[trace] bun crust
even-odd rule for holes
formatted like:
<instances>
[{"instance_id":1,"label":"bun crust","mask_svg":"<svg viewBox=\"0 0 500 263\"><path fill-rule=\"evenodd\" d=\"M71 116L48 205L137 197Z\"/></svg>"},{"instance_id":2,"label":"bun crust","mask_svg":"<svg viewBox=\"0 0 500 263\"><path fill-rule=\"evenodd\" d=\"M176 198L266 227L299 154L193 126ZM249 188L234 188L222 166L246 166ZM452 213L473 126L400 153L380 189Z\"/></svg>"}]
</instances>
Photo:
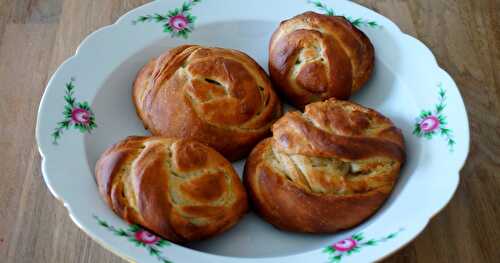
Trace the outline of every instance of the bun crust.
<instances>
[{"instance_id":1,"label":"bun crust","mask_svg":"<svg viewBox=\"0 0 500 263\"><path fill-rule=\"evenodd\" d=\"M304 113L294 112L288 113L273 125L273 137L266 139L257 145L248 158L245 168L244 182L253 204L258 213L275 226L282 229L293 231L315 233L330 233L356 226L376 212L390 194L398 177L401 167L405 161L405 153L402 133L389 119L374 111L353 103L331 99L324 102L319 102L307 105Z\"/></svg>"},{"instance_id":2,"label":"bun crust","mask_svg":"<svg viewBox=\"0 0 500 263\"><path fill-rule=\"evenodd\" d=\"M130 137L113 146L103 153L96 165L95 174L100 194L116 214L131 223L139 224L173 242L180 243L207 238L222 232L234 225L244 214L248 208L246 192L239 178L230 163L214 150L198 142L184 139L171 139L156 137Z\"/></svg>"},{"instance_id":3,"label":"bun crust","mask_svg":"<svg viewBox=\"0 0 500 263\"><path fill-rule=\"evenodd\" d=\"M272 123L282 115L282 106L271 86L271 82L260 66L252 59L244 53L234 50L218 48L210 48L192 45L184 45L170 50L157 59L150 62L139 72L133 88L133 100L138 114L145 126L154 135L159 135L168 137L189 138L195 139L214 148L231 161L237 160L246 156L255 144L265 137L269 135Z\"/></svg>"},{"instance_id":4,"label":"bun crust","mask_svg":"<svg viewBox=\"0 0 500 263\"><path fill-rule=\"evenodd\" d=\"M371 76L374 66L374 48L370 41L365 34L354 26L345 17L323 15L312 12L307 12L282 22L273 35L269 47L269 68L272 81L276 88L295 106L301 108L312 102L325 100L329 98L348 99L352 93L360 89Z\"/></svg>"}]
</instances>

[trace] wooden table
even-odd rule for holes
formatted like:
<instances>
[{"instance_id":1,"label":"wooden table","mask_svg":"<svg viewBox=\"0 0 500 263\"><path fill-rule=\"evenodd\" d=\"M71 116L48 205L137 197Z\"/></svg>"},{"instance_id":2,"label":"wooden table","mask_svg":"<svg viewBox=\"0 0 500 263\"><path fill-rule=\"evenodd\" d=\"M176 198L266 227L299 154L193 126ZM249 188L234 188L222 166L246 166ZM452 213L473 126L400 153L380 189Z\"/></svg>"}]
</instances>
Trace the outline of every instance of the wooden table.
<instances>
[{"instance_id":1,"label":"wooden table","mask_svg":"<svg viewBox=\"0 0 500 263\"><path fill-rule=\"evenodd\" d=\"M34 136L35 123L38 104L48 79L58 66L73 53L84 37L98 28L112 23L125 12L149 1L143 0L0 0L0 212L0 262L123 262L119 258L104 249L88 237L72 223L65 208L50 194L41 177L40 158ZM385 261L390 262L499 262L500 256L500 121L500 0L360 0L359 2L392 19L406 32L420 39L433 50L440 65L448 71L458 84L468 110L472 138L469 158L461 174L461 183L451 203L432 220L424 232L412 243Z\"/></svg>"}]
</instances>

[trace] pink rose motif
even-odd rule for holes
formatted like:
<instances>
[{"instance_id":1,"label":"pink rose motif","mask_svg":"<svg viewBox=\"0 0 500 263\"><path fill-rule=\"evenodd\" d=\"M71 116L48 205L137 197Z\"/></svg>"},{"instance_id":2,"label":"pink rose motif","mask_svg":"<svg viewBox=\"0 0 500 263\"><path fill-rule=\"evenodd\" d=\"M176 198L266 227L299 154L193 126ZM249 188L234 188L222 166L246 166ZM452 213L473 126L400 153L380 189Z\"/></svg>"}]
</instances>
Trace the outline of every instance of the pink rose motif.
<instances>
[{"instance_id":1,"label":"pink rose motif","mask_svg":"<svg viewBox=\"0 0 500 263\"><path fill-rule=\"evenodd\" d=\"M84 109L79 108L74 108L73 111L72 109L71 118L74 123L83 124L88 124L90 120L90 115L91 115L89 111Z\"/></svg>"},{"instance_id":2,"label":"pink rose motif","mask_svg":"<svg viewBox=\"0 0 500 263\"><path fill-rule=\"evenodd\" d=\"M354 239L350 238L346 238L346 239L339 241L333 245L333 248L338 251L342 252L346 252L351 250L355 248L357 244L357 243Z\"/></svg>"},{"instance_id":3,"label":"pink rose motif","mask_svg":"<svg viewBox=\"0 0 500 263\"><path fill-rule=\"evenodd\" d=\"M142 243L150 245L156 244L160 239L160 238L149 232L145 230L138 230L135 234L135 236L136 240Z\"/></svg>"},{"instance_id":4,"label":"pink rose motif","mask_svg":"<svg viewBox=\"0 0 500 263\"><path fill-rule=\"evenodd\" d=\"M423 132L431 132L439 128L440 124L440 123L439 119L435 116L431 115L423 119L420 123L420 127Z\"/></svg>"},{"instance_id":5,"label":"pink rose motif","mask_svg":"<svg viewBox=\"0 0 500 263\"><path fill-rule=\"evenodd\" d=\"M168 23L173 29L178 31L182 30L187 27L189 22L188 21L186 17L182 14L181 14L174 16L169 19Z\"/></svg>"}]
</instances>

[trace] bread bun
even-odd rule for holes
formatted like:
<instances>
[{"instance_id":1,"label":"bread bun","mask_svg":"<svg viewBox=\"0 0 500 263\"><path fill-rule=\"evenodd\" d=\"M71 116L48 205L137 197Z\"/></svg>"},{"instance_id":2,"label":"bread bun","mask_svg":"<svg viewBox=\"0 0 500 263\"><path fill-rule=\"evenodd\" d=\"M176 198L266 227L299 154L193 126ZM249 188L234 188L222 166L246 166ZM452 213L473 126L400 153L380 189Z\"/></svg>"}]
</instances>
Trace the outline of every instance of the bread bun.
<instances>
[{"instance_id":1,"label":"bread bun","mask_svg":"<svg viewBox=\"0 0 500 263\"><path fill-rule=\"evenodd\" d=\"M234 225L244 214L248 208L246 192L239 178L230 163L214 150L198 142L184 139L172 139L156 137L130 137L113 146L103 153L96 165L95 174L100 194L117 215L131 223L140 225L173 242L181 243L189 241L204 239L222 232Z\"/></svg>"},{"instance_id":2,"label":"bread bun","mask_svg":"<svg viewBox=\"0 0 500 263\"><path fill-rule=\"evenodd\" d=\"M235 50L188 45L184 45L170 50L163 55L147 64L138 75L133 88L133 98L138 114L147 128L154 135L159 135L168 137L191 138L213 147L231 161L237 160L246 156L256 143L270 134L270 128L273 122L282 115L281 104L271 86L271 82L260 66L251 58L245 54Z\"/></svg>"},{"instance_id":3,"label":"bread bun","mask_svg":"<svg viewBox=\"0 0 500 263\"><path fill-rule=\"evenodd\" d=\"M266 139L257 145L248 158L245 169L244 182L253 204L258 213L277 228L293 231L315 233L330 233L356 226L376 212L391 193L405 159L405 153L402 133L390 120L377 112L349 102L332 99L323 102L318 102L306 106L304 113L296 112L288 113L273 125L273 137Z\"/></svg>"},{"instance_id":4,"label":"bread bun","mask_svg":"<svg viewBox=\"0 0 500 263\"><path fill-rule=\"evenodd\" d=\"M370 41L365 34L354 26L344 17L323 15L312 12L307 12L282 22L273 35L269 47L269 67L271 78L276 89L288 99L293 105L302 109L307 104L317 101L321 101L329 98L348 99L352 93L360 89L371 76L374 65L374 49Z\"/></svg>"}]
</instances>

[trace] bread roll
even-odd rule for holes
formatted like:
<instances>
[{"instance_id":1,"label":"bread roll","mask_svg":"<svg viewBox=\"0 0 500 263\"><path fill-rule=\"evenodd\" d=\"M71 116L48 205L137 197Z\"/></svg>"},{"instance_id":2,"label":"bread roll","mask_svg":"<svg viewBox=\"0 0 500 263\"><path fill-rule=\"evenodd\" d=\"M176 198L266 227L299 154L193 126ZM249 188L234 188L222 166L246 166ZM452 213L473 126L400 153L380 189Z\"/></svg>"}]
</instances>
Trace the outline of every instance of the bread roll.
<instances>
[{"instance_id":1,"label":"bread roll","mask_svg":"<svg viewBox=\"0 0 500 263\"><path fill-rule=\"evenodd\" d=\"M248 207L246 193L240 180L230 163L214 150L198 142L184 139L172 139L156 137L130 137L113 146L103 153L96 165L95 174L100 193L104 199L117 215L131 223L140 225L173 242L180 243L207 238L222 232L234 225L244 215Z\"/></svg>"},{"instance_id":2,"label":"bread roll","mask_svg":"<svg viewBox=\"0 0 500 263\"><path fill-rule=\"evenodd\" d=\"M374 65L374 49L370 41L365 34L354 26L344 17L323 15L312 12L307 12L282 22L273 35L269 47L269 67L271 78L276 89L288 99L291 104L302 109L306 104L317 101L321 101L329 98L348 99L352 93L360 89L371 76Z\"/></svg>"},{"instance_id":3,"label":"bread roll","mask_svg":"<svg viewBox=\"0 0 500 263\"><path fill-rule=\"evenodd\" d=\"M133 88L133 98L137 111L145 126L154 135L183 138L192 138L213 147L231 161L237 160L246 156L256 143L270 134L270 128L273 122L282 115L281 105L266 74L256 62L244 53L235 50L188 45L184 45L170 50L163 55L147 64L139 73Z\"/></svg>"},{"instance_id":4,"label":"bread roll","mask_svg":"<svg viewBox=\"0 0 500 263\"><path fill-rule=\"evenodd\" d=\"M353 103L331 99L324 102L318 102L306 106L305 113L295 112L288 113L273 125L273 137L266 139L257 145L248 158L245 169L244 181L253 204L258 213L274 226L286 230L313 233L330 233L356 226L376 212L390 194L398 177L401 167L405 161L405 153L402 133L389 119L374 111Z\"/></svg>"}]
</instances>

